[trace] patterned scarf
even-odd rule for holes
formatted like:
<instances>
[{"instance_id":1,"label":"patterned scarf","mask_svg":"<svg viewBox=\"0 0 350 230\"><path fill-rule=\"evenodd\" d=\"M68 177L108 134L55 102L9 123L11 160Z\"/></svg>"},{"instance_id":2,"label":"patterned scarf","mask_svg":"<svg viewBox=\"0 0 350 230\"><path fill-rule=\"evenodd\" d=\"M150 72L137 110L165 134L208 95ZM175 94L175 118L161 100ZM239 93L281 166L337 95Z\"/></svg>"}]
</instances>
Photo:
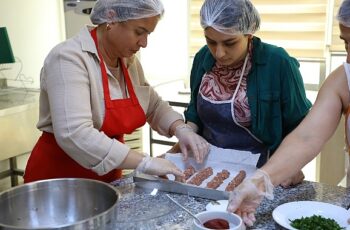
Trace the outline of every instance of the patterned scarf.
<instances>
[{"instance_id":1,"label":"patterned scarf","mask_svg":"<svg viewBox=\"0 0 350 230\"><path fill-rule=\"evenodd\" d=\"M222 101L231 100L236 89L243 69L244 60L243 59L238 67L223 66L217 63L213 66L212 70L204 75L202 81L200 89L201 94L210 100L215 101ZM234 100L234 108L235 116L237 120L241 125L246 126L250 125L251 118L247 95L247 77L251 69L252 65L252 61L251 61L253 45L251 40L249 47L249 56L247 62L246 68L240 85L236 96Z\"/></svg>"}]
</instances>

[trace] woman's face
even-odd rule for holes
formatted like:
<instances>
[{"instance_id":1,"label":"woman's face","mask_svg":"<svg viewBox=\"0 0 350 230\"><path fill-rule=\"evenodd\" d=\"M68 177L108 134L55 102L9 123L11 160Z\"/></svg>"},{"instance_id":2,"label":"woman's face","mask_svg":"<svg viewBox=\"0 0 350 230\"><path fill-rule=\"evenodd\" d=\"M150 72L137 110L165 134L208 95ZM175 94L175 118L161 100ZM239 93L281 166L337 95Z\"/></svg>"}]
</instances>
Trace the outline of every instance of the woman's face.
<instances>
[{"instance_id":1,"label":"woman's face","mask_svg":"<svg viewBox=\"0 0 350 230\"><path fill-rule=\"evenodd\" d=\"M345 45L345 49L347 53L347 63L350 63L350 49L349 45L350 41L350 28L345 26L341 24L339 24L340 32L340 38L343 40Z\"/></svg>"},{"instance_id":2,"label":"woman's face","mask_svg":"<svg viewBox=\"0 0 350 230\"><path fill-rule=\"evenodd\" d=\"M111 25L111 30L108 31L107 36L107 43L109 44L110 50L115 56L120 57L130 57L139 51L140 47L145 48L147 45L147 40L150 33L153 32L159 20L159 16L155 16L153 17L131 20L124 22L116 22Z\"/></svg>"},{"instance_id":3,"label":"woman's face","mask_svg":"<svg viewBox=\"0 0 350 230\"><path fill-rule=\"evenodd\" d=\"M234 66L240 63L245 57L247 53L248 49L248 45L249 39L252 35L230 35L219 32L212 28L213 27L208 27L204 32L207 44L209 48L211 53L215 58L217 62L221 65L228 66Z\"/></svg>"}]
</instances>

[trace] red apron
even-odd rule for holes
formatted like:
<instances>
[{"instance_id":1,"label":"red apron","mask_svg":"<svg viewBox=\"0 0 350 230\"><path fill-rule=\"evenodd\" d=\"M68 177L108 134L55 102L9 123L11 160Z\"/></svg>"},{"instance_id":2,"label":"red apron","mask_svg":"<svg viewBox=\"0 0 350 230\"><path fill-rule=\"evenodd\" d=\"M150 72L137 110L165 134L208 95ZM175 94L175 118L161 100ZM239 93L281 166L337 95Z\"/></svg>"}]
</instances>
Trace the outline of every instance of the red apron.
<instances>
[{"instance_id":1,"label":"red apron","mask_svg":"<svg viewBox=\"0 0 350 230\"><path fill-rule=\"evenodd\" d=\"M83 167L67 155L58 145L53 134L45 132L44 131L35 146L31 154L26 167L24 178L25 183L39 180L57 178L86 178L100 180L108 183L114 181L122 176L122 170L118 169L114 169L107 174L100 176L96 173ZM131 133L136 129L144 125L146 121L145 114L137 99L126 67L121 59L119 59L129 94L129 98L121 99L111 100L109 90L108 78L102 55L98 52L100 60L100 65L102 76L105 105L105 117L100 131L104 133L111 138L114 138L123 143L123 135ZM91 31L91 35L98 51L98 47L96 29Z\"/></svg>"}]
</instances>

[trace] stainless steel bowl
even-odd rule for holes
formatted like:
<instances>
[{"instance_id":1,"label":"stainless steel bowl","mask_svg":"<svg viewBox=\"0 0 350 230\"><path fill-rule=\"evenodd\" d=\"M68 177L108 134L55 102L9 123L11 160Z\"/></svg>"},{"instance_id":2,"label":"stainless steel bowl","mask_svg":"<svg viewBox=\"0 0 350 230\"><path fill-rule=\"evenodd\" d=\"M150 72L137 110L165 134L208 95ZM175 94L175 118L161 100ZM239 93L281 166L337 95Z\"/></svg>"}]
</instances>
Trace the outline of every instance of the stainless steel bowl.
<instances>
[{"instance_id":1,"label":"stainless steel bowl","mask_svg":"<svg viewBox=\"0 0 350 230\"><path fill-rule=\"evenodd\" d=\"M115 188L106 183L94 180L84 179L75 179L56 179L39 181L26 184L10 189L4 192L0 193L0 229L27 229L80 229L104 229L116 216L116 207L120 194Z\"/></svg>"}]
</instances>

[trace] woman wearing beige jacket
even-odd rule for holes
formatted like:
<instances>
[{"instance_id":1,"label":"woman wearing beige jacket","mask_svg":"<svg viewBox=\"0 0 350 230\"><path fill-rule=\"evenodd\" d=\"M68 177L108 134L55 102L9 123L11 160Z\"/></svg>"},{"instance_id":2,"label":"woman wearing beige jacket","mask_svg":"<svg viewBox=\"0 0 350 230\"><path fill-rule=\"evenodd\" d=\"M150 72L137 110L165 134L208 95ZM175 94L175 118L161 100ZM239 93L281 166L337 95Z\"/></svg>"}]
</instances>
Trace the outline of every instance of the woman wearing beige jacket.
<instances>
[{"instance_id":1,"label":"woman wearing beige jacket","mask_svg":"<svg viewBox=\"0 0 350 230\"><path fill-rule=\"evenodd\" d=\"M208 152L208 143L185 124L181 115L173 110L167 102L163 101L146 81L140 63L135 55L138 50L147 46L147 37L155 28L164 11L160 0L127 1L115 0L98 0L95 5L90 16L92 22L96 27L86 26L74 37L56 46L49 54L45 60L41 73L40 116L37 126L43 133L32 152L27 165L24 178L26 182L52 178L74 177L95 179L107 182L120 178L122 169L135 169L141 172L157 175L172 174L182 177L182 172L166 159L154 158L140 154L124 144L123 135L127 134L144 125L146 120L154 130L167 137L174 135L178 138L185 156L191 151L200 163Z\"/></svg>"}]
</instances>

